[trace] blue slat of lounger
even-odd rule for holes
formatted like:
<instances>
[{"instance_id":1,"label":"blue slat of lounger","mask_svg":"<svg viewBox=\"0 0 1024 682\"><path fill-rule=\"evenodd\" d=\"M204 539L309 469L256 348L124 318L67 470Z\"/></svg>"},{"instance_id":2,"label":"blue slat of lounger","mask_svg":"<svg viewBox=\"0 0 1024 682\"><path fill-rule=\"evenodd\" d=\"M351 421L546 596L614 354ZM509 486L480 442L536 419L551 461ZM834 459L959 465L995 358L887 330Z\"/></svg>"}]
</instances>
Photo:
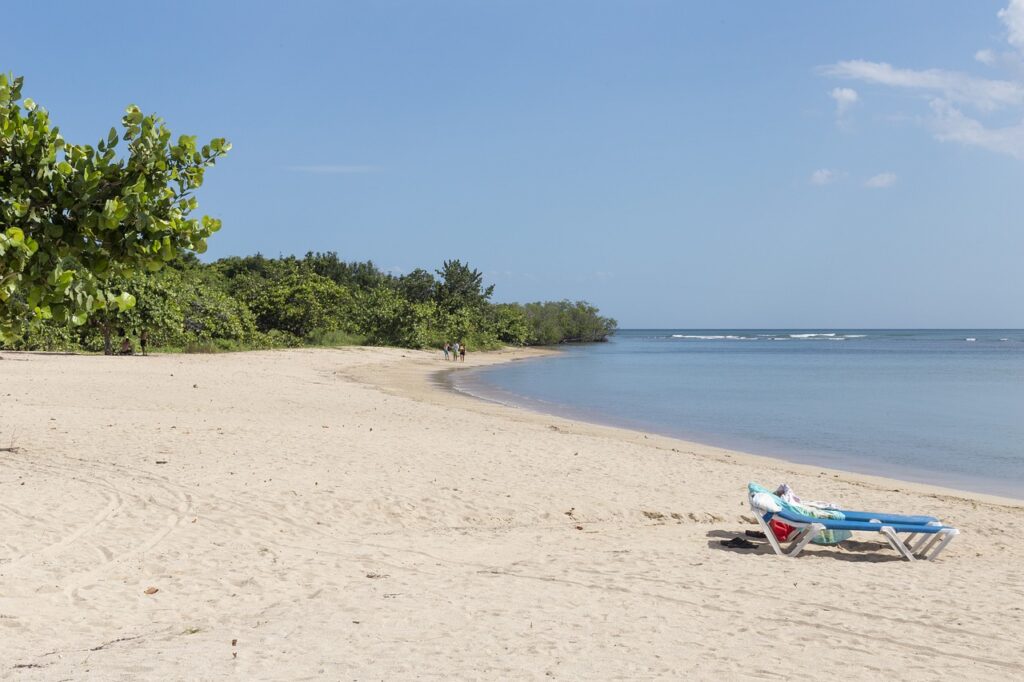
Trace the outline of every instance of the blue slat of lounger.
<instances>
[{"instance_id":1,"label":"blue slat of lounger","mask_svg":"<svg viewBox=\"0 0 1024 682\"><path fill-rule=\"evenodd\" d=\"M871 512L861 512L836 509L841 513L850 521L869 521L876 519L884 523L895 523L913 525L926 525L940 520L936 517L920 515L883 514Z\"/></svg>"},{"instance_id":2,"label":"blue slat of lounger","mask_svg":"<svg viewBox=\"0 0 1024 682\"><path fill-rule=\"evenodd\" d=\"M835 530L865 531L878 532L882 526L889 526L896 532L919 533L932 534L944 530L944 526L913 525L888 523L874 523L857 521L826 519L806 516L783 510L774 514L784 520L804 524L817 523L823 525L826 529Z\"/></svg>"}]
</instances>

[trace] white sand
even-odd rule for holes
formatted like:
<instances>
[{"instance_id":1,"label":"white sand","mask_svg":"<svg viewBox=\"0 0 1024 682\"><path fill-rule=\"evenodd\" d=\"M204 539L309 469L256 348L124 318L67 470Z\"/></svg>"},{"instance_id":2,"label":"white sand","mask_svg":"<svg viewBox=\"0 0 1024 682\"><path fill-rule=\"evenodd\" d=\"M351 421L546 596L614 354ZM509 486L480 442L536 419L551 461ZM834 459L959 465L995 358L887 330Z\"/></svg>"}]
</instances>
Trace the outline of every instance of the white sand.
<instances>
[{"instance_id":1,"label":"white sand","mask_svg":"<svg viewBox=\"0 0 1024 682\"><path fill-rule=\"evenodd\" d=\"M0 354L0 426L0 456L0 679L257 679L536 678L723 679L793 677L1020 679L1024 669L1024 504L801 466L639 433L577 423L464 398L433 386L430 373L447 366L434 354L395 350L353 349L138 358ZM806 496L844 501L856 507L939 515L963 530L939 561L907 563L868 535L840 549L814 547L797 560L720 548L719 541L751 527L744 497L746 481L789 482ZM466 366L509 359L509 354L472 354Z\"/></svg>"}]
</instances>

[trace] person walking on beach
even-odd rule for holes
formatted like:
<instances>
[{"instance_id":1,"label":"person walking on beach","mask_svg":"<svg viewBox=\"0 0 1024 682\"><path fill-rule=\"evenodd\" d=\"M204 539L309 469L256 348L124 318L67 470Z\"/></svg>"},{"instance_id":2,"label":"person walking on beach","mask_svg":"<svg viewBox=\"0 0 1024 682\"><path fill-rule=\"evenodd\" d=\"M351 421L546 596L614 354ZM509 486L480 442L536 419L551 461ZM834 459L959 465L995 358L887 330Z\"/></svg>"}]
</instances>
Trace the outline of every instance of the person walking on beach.
<instances>
[{"instance_id":1,"label":"person walking on beach","mask_svg":"<svg viewBox=\"0 0 1024 682\"><path fill-rule=\"evenodd\" d=\"M460 349L460 342L455 342L453 346L453 350L452 361L457 361L459 357Z\"/></svg>"},{"instance_id":2,"label":"person walking on beach","mask_svg":"<svg viewBox=\"0 0 1024 682\"><path fill-rule=\"evenodd\" d=\"M145 328L140 332L139 341L142 355L147 356L148 332Z\"/></svg>"},{"instance_id":3,"label":"person walking on beach","mask_svg":"<svg viewBox=\"0 0 1024 682\"><path fill-rule=\"evenodd\" d=\"M449 360L450 348L450 344L446 341L443 347L443 353L444 359L445 361Z\"/></svg>"},{"instance_id":4,"label":"person walking on beach","mask_svg":"<svg viewBox=\"0 0 1024 682\"><path fill-rule=\"evenodd\" d=\"M459 348L459 357L462 362L466 361L465 360L466 352L466 347L464 343L463 342Z\"/></svg>"}]
</instances>

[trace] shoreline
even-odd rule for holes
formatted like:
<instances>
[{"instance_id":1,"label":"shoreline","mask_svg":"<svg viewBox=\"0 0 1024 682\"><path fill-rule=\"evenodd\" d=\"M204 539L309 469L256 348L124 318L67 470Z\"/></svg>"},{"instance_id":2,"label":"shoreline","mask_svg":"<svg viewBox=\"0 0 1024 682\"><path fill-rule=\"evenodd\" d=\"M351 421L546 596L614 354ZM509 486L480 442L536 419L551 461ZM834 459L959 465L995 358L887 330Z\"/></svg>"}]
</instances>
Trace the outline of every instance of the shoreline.
<instances>
[{"instance_id":1,"label":"shoreline","mask_svg":"<svg viewBox=\"0 0 1024 682\"><path fill-rule=\"evenodd\" d=\"M1024 523L1024 506L1015 501L839 472L496 405L442 389L433 378L445 368L437 353L383 347L138 357L18 355L0 363L0 626L5 646L0 675L29 680L96 678L394 679L669 679L772 678L780 670L811 679L820 672L820 657L806 656L809 647L829 651L849 679L931 679L938 673L995 681L1024 675L1024 552L1011 530ZM835 547L811 545L796 559L776 557L763 540L746 550L721 545L757 526L745 500L750 479L770 486L787 480L799 494L880 510L938 516L962 531L936 562L905 562L881 539L866 533ZM473 353L455 371L544 354L535 350Z\"/></svg>"},{"instance_id":2,"label":"shoreline","mask_svg":"<svg viewBox=\"0 0 1024 682\"><path fill-rule=\"evenodd\" d=\"M481 392L471 391L457 385L452 373L443 369L438 371L437 385L443 389L465 396L513 409L574 421L677 440L697 449L709 448L757 458L764 458L786 464L825 470L846 476L863 477L867 479L927 487L946 494L969 495L992 501L999 501L1024 505L1024 489L1018 497L997 492L962 487L955 481L945 482L924 480L914 477L915 471L908 469L903 472L874 473L843 468L827 461L829 453L825 453L825 461L815 461L814 455L810 453L805 457L792 457L782 453L759 452L726 442L716 443L675 434L642 425L630 424L627 419L617 423L612 416L603 420L600 415L588 414L586 410L559 403L549 403L516 394L509 401L487 394L486 385ZM519 358L515 360L525 360L556 355L560 352L556 350L548 354ZM479 371L500 362L473 368ZM503 389L497 388L499 394Z\"/></svg>"},{"instance_id":3,"label":"shoreline","mask_svg":"<svg viewBox=\"0 0 1024 682\"><path fill-rule=\"evenodd\" d=\"M1003 495L878 474L872 474L844 469L829 465L736 449L724 446L690 440L668 434L588 419L586 415L570 415L548 412L529 404L515 404L460 389L450 377L457 368L441 368L436 371L433 377L438 388L451 394L514 411L522 411L546 419L558 419L570 424L583 424L602 429L609 429L613 433L631 434L633 438L638 437L664 439L678 443L696 452L723 453L739 458L749 458L753 462L769 462L779 465L790 466L803 473L824 472L846 478L855 479L867 484L891 489L895 486L909 487L924 494L971 499L989 503L1024 508L1024 497L1019 499ZM469 369L477 370L511 361L520 361L559 355L557 349L539 353L532 352L521 357L501 358L496 361L473 365ZM517 349L506 349L503 353L516 353ZM571 407L561 405L569 412ZM538 349L522 349L529 351Z\"/></svg>"},{"instance_id":4,"label":"shoreline","mask_svg":"<svg viewBox=\"0 0 1024 682\"><path fill-rule=\"evenodd\" d=\"M569 425L607 431L609 435L620 436L632 441L638 439L664 441L684 446L691 455L697 454L747 459L753 464L766 463L772 465L791 467L794 473L810 474L823 472L875 487L892 489L892 485L901 485L927 495L958 498L1024 509L1024 499L939 484L848 470L829 465L791 459L781 456L757 453L688 439L664 433L588 419L586 415L566 415L549 412L531 405L510 403L457 388L451 377L456 372L478 370L501 364L557 356L563 351L549 347L509 347L498 350L473 352L468 363L448 361L452 366L434 367L428 371L427 383L441 394L510 411L506 416L529 414L540 420L557 420ZM334 348L275 349L259 351L235 351L215 354L157 353L150 357L172 357L242 355L262 353L325 352L353 350L364 351L397 351L403 358L414 354L427 357L438 355L435 351L366 346L347 346ZM431 400L416 386L400 383L398 388L386 385L370 376L353 373L345 376L376 388L443 405L445 400L440 394ZM71 353L36 351L0 351L0 360L5 354L13 358L30 356L73 357L106 357L98 353ZM408 372L402 372L400 382L406 382L410 377Z\"/></svg>"}]
</instances>

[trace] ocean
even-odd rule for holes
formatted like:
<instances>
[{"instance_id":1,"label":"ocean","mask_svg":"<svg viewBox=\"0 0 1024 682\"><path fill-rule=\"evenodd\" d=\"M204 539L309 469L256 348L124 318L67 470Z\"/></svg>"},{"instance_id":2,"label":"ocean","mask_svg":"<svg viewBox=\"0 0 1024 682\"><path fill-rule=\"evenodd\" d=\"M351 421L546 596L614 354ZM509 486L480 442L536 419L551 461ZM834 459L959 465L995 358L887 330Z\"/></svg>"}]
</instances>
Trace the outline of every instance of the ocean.
<instances>
[{"instance_id":1,"label":"ocean","mask_svg":"<svg viewBox=\"0 0 1024 682\"><path fill-rule=\"evenodd\" d=\"M644 430L708 444L815 465L1024 499L1024 330L782 330L620 330L606 343L560 347L560 355L451 374L454 389L491 400L571 418Z\"/></svg>"}]
</instances>

